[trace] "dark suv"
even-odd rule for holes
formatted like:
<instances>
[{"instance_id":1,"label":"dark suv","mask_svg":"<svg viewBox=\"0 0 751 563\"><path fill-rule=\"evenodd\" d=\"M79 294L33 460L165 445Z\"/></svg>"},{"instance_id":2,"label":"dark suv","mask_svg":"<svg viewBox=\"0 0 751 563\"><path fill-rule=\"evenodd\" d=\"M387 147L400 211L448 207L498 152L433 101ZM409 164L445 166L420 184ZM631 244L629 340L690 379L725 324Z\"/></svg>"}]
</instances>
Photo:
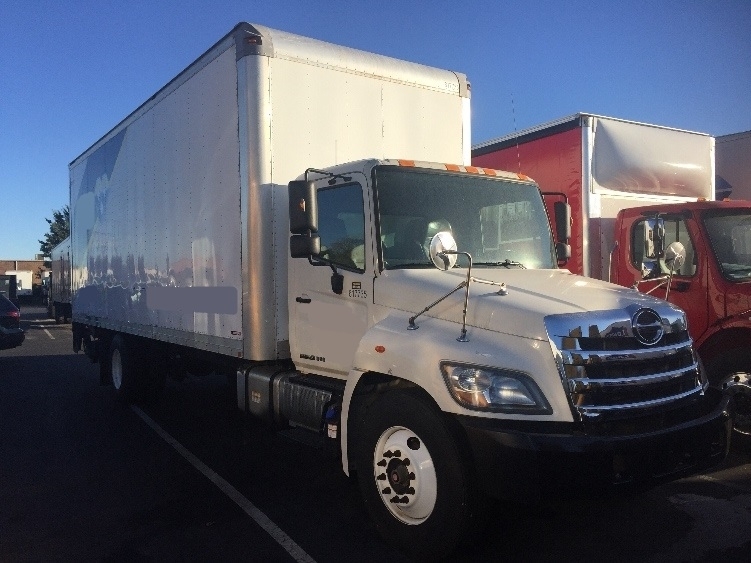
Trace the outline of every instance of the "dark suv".
<instances>
[{"instance_id":1,"label":"dark suv","mask_svg":"<svg viewBox=\"0 0 751 563\"><path fill-rule=\"evenodd\" d=\"M0 350L4 349L13 348L21 345L25 338L25 333L20 327L20 310L5 296L0 293Z\"/></svg>"}]
</instances>

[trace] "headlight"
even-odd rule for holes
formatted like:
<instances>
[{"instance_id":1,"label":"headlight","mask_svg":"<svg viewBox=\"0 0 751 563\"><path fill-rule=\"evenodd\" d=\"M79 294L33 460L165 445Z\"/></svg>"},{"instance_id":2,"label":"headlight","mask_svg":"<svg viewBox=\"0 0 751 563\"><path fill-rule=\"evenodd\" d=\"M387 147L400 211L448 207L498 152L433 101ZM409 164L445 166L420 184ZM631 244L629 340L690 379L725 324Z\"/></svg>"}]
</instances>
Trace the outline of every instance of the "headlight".
<instances>
[{"instance_id":1,"label":"headlight","mask_svg":"<svg viewBox=\"0 0 751 563\"><path fill-rule=\"evenodd\" d=\"M520 372L468 365L461 365L444 362L441 367L445 382L455 400L461 405L472 409L511 413L536 414L552 414L552 409L537 385L528 375Z\"/></svg>"}]
</instances>

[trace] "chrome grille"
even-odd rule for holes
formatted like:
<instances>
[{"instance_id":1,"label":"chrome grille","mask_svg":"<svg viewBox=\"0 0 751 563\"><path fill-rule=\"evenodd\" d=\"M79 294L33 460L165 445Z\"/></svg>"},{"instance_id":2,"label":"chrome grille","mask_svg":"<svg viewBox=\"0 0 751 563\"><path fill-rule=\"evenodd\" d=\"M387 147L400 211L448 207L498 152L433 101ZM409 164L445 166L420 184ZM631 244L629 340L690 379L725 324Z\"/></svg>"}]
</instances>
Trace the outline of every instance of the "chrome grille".
<instances>
[{"instance_id":1,"label":"chrome grille","mask_svg":"<svg viewBox=\"0 0 751 563\"><path fill-rule=\"evenodd\" d=\"M663 335L652 347L637 340L623 319L613 320L601 313L594 319L572 315L546 318L551 343L554 347L564 385L568 392L572 407L583 421L609 421L646 416L682 407L690 403L703 392L701 368L696 359L683 316L662 318Z\"/></svg>"}]
</instances>

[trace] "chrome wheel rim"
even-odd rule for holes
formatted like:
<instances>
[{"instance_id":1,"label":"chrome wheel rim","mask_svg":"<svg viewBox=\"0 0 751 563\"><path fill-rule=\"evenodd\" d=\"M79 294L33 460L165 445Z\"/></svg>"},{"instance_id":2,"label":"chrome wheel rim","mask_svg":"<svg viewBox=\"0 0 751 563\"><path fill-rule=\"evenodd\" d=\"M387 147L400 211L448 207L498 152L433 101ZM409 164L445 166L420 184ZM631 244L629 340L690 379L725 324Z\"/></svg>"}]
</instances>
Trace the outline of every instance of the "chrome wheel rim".
<instances>
[{"instance_id":1,"label":"chrome wheel rim","mask_svg":"<svg viewBox=\"0 0 751 563\"><path fill-rule=\"evenodd\" d=\"M409 525L416 525L425 521L433 511L437 498L437 479L433 460L426 446L416 434L405 427L395 426L384 431L377 442L374 454L374 473L375 483L384 504L390 513L398 520Z\"/></svg>"},{"instance_id":2,"label":"chrome wheel rim","mask_svg":"<svg viewBox=\"0 0 751 563\"><path fill-rule=\"evenodd\" d=\"M730 374L730 375L723 380L721 386L723 391L730 389L733 396L734 408L734 414L733 427L735 432L751 437L751 373L741 372Z\"/></svg>"}]
</instances>

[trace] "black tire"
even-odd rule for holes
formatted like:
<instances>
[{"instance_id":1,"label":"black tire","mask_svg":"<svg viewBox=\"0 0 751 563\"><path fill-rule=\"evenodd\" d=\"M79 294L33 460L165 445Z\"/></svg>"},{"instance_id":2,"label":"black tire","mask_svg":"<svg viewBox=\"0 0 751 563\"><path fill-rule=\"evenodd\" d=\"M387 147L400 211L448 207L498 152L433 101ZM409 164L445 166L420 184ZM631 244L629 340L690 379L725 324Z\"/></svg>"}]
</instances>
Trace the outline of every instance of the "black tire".
<instances>
[{"instance_id":1,"label":"black tire","mask_svg":"<svg viewBox=\"0 0 751 563\"><path fill-rule=\"evenodd\" d=\"M120 334L115 334L111 341L109 351L109 366L112 384L119 398L127 403L137 402L143 398L143 379L141 375L141 363L137 349L132 338L127 338Z\"/></svg>"},{"instance_id":2,"label":"black tire","mask_svg":"<svg viewBox=\"0 0 751 563\"><path fill-rule=\"evenodd\" d=\"M385 393L362 413L357 434L358 452L357 477L365 505L382 537L412 559L429 561L448 557L465 537L477 516L475 509L477 505L470 468L463 461L461 441L456 431L428 401L409 391L399 390Z\"/></svg>"},{"instance_id":3,"label":"black tire","mask_svg":"<svg viewBox=\"0 0 751 563\"><path fill-rule=\"evenodd\" d=\"M738 393L734 395L734 431L732 440L739 449L751 451L751 392L742 393ZM751 372L734 374L740 378L744 378L747 387L751 387Z\"/></svg>"},{"instance_id":4,"label":"black tire","mask_svg":"<svg viewBox=\"0 0 751 563\"><path fill-rule=\"evenodd\" d=\"M724 391L728 387L734 391L733 398L733 407L734 413L732 442L735 447L751 451L751 350L730 350L716 358L707 368L707 372L710 384Z\"/></svg>"}]
</instances>

